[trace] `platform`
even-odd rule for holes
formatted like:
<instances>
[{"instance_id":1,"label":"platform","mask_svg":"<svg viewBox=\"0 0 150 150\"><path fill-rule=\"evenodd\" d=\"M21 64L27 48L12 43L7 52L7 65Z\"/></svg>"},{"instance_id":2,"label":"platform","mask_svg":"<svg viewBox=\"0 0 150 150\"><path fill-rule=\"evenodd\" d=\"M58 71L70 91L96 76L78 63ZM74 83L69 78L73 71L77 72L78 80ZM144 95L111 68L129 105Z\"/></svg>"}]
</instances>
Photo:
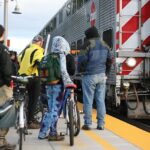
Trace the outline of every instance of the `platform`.
<instances>
[{"instance_id":1,"label":"platform","mask_svg":"<svg viewBox=\"0 0 150 150\"><path fill-rule=\"evenodd\" d=\"M26 136L26 140L23 145L23 150L143 150L149 150L150 133L144 131L126 123L110 116L108 114L106 117L106 123L105 130L100 131L96 129L97 124L96 123L96 113L94 109L93 112L93 117L92 130L89 131L85 131L81 129L80 134L76 137L75 138L74 146L70 146L69 143L69 137L65 136L65 141L49 142L46 140L38 140L37 135L38 137L38 129L34 130L28 130L33 133L32 134ZM8 141L12 143L17 143L18 137L18 136L14 128L11 128L7 137ZM65 122L66 121L62 118L59 119L58 130L60 132L65 132L66 127ZM83 114L81 114L81 125L83 125ZM80 103L79 105L80 109L82 109L82 105ZM17 149L15 150L18 150L18 146Z\"/></svg>"}]
</instances>

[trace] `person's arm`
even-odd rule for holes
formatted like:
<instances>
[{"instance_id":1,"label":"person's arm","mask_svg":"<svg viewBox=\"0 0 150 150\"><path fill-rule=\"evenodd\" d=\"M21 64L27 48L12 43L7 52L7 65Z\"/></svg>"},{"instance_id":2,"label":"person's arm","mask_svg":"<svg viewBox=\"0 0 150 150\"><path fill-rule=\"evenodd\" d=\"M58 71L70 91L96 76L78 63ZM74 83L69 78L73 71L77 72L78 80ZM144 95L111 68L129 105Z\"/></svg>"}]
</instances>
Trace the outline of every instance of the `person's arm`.
<instances>
[{"instance_id":1,"label":"person's arm","mask_svg":"<svg viewBox=\"0 0 150 150\"><path fill-rule=\"evenodd\" d=\"M6 49L2 52L1 57L1 66L0 64L1 68L1 72L3 81L2 80L3 84L5 84L9 86L10 84L12 72L12 63L9 55L7 50Z\"/></svg>"},{"instance_id":2,"label":"person's arm","mask_svg":"<svg viewBox=\"0 0 150 150\"><path fill-rule=\"evenodd\" d=\"M70 75L74 75L75 73L75 64L74 57L70 54L69 53L66 57L66 60L67 70L69 74Z\"/></svg>"}]
</instances>

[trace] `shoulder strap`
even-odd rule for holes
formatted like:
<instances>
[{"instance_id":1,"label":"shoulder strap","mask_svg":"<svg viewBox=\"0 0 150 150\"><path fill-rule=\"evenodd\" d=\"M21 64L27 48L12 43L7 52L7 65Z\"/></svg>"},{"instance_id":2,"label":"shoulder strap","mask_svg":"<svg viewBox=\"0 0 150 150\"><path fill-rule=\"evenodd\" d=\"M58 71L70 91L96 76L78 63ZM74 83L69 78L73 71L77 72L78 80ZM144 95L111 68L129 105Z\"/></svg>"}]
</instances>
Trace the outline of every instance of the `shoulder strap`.
<instances>
[{"instance_id":1,"label":"shoulder strap","mask_svg":"<svg viewBox=\"0 0 150 150\"><path fill-rule=\"evenodd\" d=\"M35 52L39 49L35 49L31 54L30 59L30 64L32 64L33 59Z\"/></svg>"},{"instance_id":2,"label":"shoulder strap","mask_svg":"<svg viewBox=\"0 0 150 150\"><path fill-rule=\"evenodd\" d=\"M30 46L28 46L23 50L23 54L21 56L21 63L23 59L26 51Z\"/></svg>"}]
</instances>

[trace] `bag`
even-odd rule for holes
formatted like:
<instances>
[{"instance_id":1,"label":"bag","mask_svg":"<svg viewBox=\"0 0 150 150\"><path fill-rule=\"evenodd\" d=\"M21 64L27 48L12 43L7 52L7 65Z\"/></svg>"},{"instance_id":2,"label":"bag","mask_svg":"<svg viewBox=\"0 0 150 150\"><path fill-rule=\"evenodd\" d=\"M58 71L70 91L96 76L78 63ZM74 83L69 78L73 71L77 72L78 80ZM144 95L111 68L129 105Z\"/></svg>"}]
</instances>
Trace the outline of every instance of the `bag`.
<instances>
[{"instance_id":1,"label":"bag","mask_svg":"<svg viewBox=\"0 0 150 150\"><path fill-rule=\"evenodd\" d=\"M4 84L1 88L0 86L0 106L5 104L5 102L12 98L13 94L13 92L12 88L5 85Z\"/></svg>"},{"instance_id":2,"label":"bag","mask_svg":"<svg viewBox=\"0 0 150 150\"><path fill-rule=\"evenodd\" d=\"M51 53L42 58L41 62L40 63L38 68L39 72L39 76L41 77L43 81L46 81L46 83L53 84L57 84L61 78L61 73L60 62L60 58L59 54L53 53Z\"/></svg>"}]
</instances>

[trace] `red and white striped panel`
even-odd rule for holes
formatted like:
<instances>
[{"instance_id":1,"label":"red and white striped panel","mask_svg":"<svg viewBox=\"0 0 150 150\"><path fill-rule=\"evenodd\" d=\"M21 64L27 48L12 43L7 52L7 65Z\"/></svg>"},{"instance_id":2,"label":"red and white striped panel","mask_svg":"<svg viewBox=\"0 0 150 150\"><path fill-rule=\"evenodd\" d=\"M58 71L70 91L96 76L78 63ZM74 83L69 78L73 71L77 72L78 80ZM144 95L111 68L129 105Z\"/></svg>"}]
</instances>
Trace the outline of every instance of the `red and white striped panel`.
<instances>
[{"instance_id":1,"label":"red and white striped panel","mask_svg":"<svg viewBox=\"0 0 150 150\"><path fill-rule=\"evenodd\" d=\"M116 50L119 51L123 50L128 51L142 51L142 50L138 48L139 44L139 17L138 19L139 11L139 5L140 1L141 1L142 8L141 9L142 17L141 24L142 22L141 31L141 35L142 45L150 45L150 0L122 0L117 0L117 11L116 9L117 15L117 23L118 21L121 25L122 29L122 32L124 32L128 31L130 33L122 33L122 40L121 49L118 44L118 42L116 45ZM122 63L122 71L121 75L137 75L139 74L141 70L140 66L141 62L142 64L143 58L136 58L137 63L135 67L128 67L126 63L126 59L124 58L117 58L117 63ZM119 26L117 26L116 37L117 41L119 40ZM122 1L122 12L120 9L120 2ZM121 20L121 22L119 22L120 21L119 18L119 13L122 15Z\"/></svg>"}]
</instances>

